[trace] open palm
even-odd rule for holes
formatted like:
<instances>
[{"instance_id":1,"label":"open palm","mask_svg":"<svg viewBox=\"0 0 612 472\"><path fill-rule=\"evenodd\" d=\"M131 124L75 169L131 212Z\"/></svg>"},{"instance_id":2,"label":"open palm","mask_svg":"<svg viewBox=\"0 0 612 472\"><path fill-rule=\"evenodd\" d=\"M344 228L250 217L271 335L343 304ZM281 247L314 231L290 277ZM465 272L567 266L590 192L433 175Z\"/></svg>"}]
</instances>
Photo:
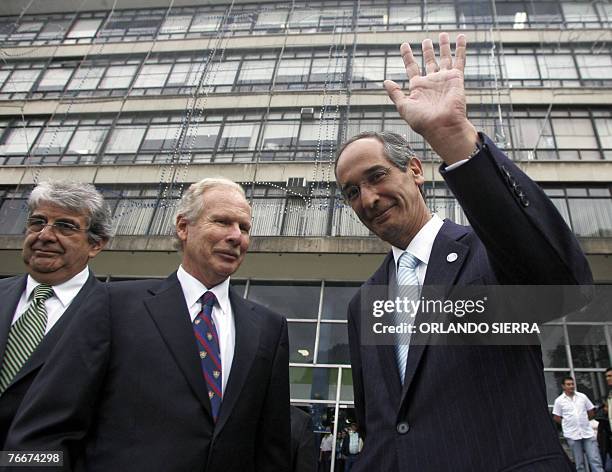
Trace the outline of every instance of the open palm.
<instances>
[{"instance_id":1,"label":"open palm","mask_svg":"<svg viewBox=\"0 0 612 472\"><path fill-rule=\"evenodd\" d=\"M403 43L400 49L409 82L409 91L406 95L397 83L390 80L384 81L384 86L400 115L414 131L422 135L437 152L445 141L467 132L475 136L475 131L467 119L463 73L465 65L466 49L466 39L464 35L458 35L456 42L455 57L452 57L448 33L441 33L439 38L440 50L439 64L436 60L432 40L425 39L422 44L426 75L422 75L409 44Z\"/></svg>"}]
</instances>

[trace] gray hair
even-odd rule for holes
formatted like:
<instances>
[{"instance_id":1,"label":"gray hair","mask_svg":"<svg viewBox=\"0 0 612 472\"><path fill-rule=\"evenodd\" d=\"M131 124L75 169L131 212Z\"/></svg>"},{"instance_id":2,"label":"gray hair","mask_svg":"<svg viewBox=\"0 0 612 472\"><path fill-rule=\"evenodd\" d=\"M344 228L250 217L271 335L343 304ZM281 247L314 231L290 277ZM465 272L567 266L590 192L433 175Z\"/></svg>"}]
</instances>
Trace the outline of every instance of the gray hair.
<instances>
[{"instance_id":1,"label":"gray hair","mask_svg":"<svg viewBox=\"0 0 612 472\"><path fill-rule=\"evenodd\" d=\"M373 138L379 141L383 146L384 157L394 166L398 168L404 173L407 169L411 159L418 156L411 147L407 140L399 134L387 131L363 131L344 142L337 152L334 165L334 171L337 181L337 176L336 171L339 159L343 152L349 145L358 140L368 138ZM423 186L419 186L420 193L425 200L425 195Z\"/></svg>"},{"instance_id":2,"label":"gray hair","mask_svg":"<svg viewBox=\"0 0 612 472\"><path fill-rule=\"evenodd\" d=\"M45 203L57 206L76 214L85 215L88 221L88 237L90 243L97 243L101 241L108 241L112 236L112 220L110 211L104 200L103 195L92 185L87 183L68 181L45 181L38 184L32 191L28 199L28 208L30 213L34 212L40 205Z\"/></svg>"},{"instance_id":3,"label":"gray hair","mask_svg":"<svg viewBox=\"0 0 612 472\"><path fill-rule=\"evenodd\" d=\"M203 196L205 192L215 188L224 187L231 189L240 193L246 200L246 196L243 188L238 184L231 180L224 178L205 178L191 185L183 195L178 203L175 215L175 235L174 246L178 251L182 250L182 242L178 237L176 230L176 224L181 217L193 223L199 219L202 213L204 204L204 200Z\"/></svg>"},{"instance_id":4,"label":"gray hair","mask_svg":"<svg viewBox=\"0 0 612 472\"><path fill-rule=\"evenodd\" d=\"M358 140L366 138L372 138L376 139L383 145L384 153L384 157L393 165L404 172L408 167L410 159L417 156L405 138L397 133L385 131L364 131L347 140L340 148L336 155L334 170L336 169L340 156L349 145Z\"/></svg>"}]
</instances>

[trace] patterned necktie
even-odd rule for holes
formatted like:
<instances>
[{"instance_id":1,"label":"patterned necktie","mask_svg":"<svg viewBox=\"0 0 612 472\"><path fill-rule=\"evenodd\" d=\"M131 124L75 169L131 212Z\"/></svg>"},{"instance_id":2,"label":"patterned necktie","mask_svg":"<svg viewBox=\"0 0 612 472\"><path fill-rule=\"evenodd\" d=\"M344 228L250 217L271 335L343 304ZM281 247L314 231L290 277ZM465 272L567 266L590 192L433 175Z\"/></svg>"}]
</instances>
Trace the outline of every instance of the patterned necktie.
<instances>
[{"instance_id":1,"label":"patterned necktie","mask_svg":"<svg viewBox=\"0 0 612 472\"><path fill-rule=\"evenodd\" d=\"M213 306L216 301L216 297L211 291L207 291L200 299L202 305L202 309L195 319L193 325L194 332L198 346L202 370L207 386L214 421L216 422L217 420L222 400L222 371L218 333L213 320L212 315Z\"/></svg>"},{"instance_id":2,"label":"patterned necktie","mask_svg":"<svg viewBox=\"0 0 612 472\"><path fill-rule=\"evenodd\" d=\"M398 290L397 294L401 299L418 300L420 293L420 289L416 269L419 261L415 256L405 251L400 257L398 266L397 277ZM410 340L410 334L400 334L395 345L395 350L398 368L402 385L404 381L409 348L409 344L399 344ZM413 324L415 319L412 313L408 314L404 313L396 313L396 324L403 322Z\"/></svg>"},{"instance_id":3,"label":"patterned necktie","mask_svg":"<svg viewBox=\"0 0 612 472\"><path fill-rule=\"evenodd\" d=\"M28 308L17 320L10 329L0 371L0 395L3 393L40 343L44 336L47 320L47 315L44 302L54 294L52 286L44 284L40 284L33 289L32 299Z\"/></svg>"}]
</instances>

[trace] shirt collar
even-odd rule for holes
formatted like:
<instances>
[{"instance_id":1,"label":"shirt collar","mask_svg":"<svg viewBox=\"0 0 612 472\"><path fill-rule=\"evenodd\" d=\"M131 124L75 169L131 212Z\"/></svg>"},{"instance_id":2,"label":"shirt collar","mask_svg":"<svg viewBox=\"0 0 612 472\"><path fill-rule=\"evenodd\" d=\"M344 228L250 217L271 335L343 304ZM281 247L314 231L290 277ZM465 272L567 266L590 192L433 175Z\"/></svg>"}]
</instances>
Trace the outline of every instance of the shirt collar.
<instances>
[{"instance_id":1,"label":"shirt collar","mask_svg":"<svg viewBox=\"0 0 612 472\"><path fill-rule=\"evenodd\" d=\"M405 250L394 246L392 246L392 250L396 267L401 256L404 252L408 252L417 258L421 263L428 264L435 239L444 222L437 214L433 214L429 221L423 226L410 242L408 246Z\"/></svg>"},{"instance_id":2,"label":"shirt collar","mask_svg":"<svg viewBox=\"0 0 612 472\"><path fill-rule=\"evenodd\" d=\"M78 293L82 287L87 282L89 275L89 268L86 266L83 270L67 281L57 285L52 285L54 295L60 302L65 309L67 307ZM39 283L29 275L27 276L26 291L26 299L29 301L33 291L40 283Z\"/></svg>"},{"instance_id":3,"label":"shirt collar","mask_svg":"<svg viewBox=\"0 0 612 472\"><path fill-rule=\"evenodd\" d=\"M221 283L209 289L196 278L190 274L180 265L177 271L177 277L181 286L188 308L191 310L195 304L198 304L200 299L207 291L211 291L216 297L218 305L224 316L231 313L230 308L229 293L230 277L228 277Z\"/></svg>"}]
</instances>

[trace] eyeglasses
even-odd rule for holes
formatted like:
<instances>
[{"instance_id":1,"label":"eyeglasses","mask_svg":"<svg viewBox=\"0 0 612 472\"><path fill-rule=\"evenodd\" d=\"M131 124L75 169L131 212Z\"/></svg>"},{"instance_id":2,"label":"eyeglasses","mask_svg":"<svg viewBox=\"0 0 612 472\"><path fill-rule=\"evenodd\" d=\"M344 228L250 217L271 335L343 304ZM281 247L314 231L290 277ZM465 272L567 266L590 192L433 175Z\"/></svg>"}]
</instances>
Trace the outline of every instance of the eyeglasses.
<instances>
[{"instance_id":1,"label":"eyeglasses","mask_svg":"<svg viewBox=\"0 0 612 472\"><path fill-rule=\"evenodd\" d=\"M364 183L371 187L379 184L383 181L390 175L392 167L385 168L379 168L370 173L366 178L362 180L357 184L348 186L341 190L341 194L346 202L350 203L356 200L361 195L361 187Z\"/></svg>"},{"instance_id":2,"label":"eyeglasses","mask_svg":"<svg viewBox=\"0 0 612 472\"><path fill-rule=\"evenodd\" d=\"M65 236L71 236L79 232L88 231L89 228L80 228L79 226L69 222L63 221L57 221L53 223L49 223L45 220L40 218L29 218L26 223L26 229L31 232L38 233L43 231L45 227L50 227L57 231L61 234Z\"/></svg>"}]
</instances>

